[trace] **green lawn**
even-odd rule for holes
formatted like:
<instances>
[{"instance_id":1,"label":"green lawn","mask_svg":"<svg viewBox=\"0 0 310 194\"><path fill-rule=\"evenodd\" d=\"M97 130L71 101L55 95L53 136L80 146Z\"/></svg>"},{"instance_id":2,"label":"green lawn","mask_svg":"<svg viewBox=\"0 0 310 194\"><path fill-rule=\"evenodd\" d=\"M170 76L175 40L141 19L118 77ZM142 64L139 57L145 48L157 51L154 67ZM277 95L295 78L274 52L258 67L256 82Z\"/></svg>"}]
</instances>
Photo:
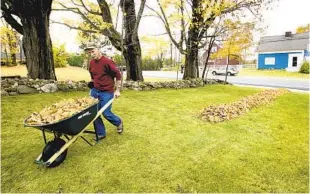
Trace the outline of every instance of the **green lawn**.
<instances>
[{"instance_id":1,"label":"green lawn","mask_svg":"<svg viewBox=\"0 0 310 194\"><path fill-rule=\"evenodd\" d=\"M238 75L243 76L266 76L279 77L296 78L304 79L308 79L310 78L309 74L305 74L297 72L288 72L284 70L259 70L255 68L242 68L239 73Z\"/></svg>"},{"instance_id":2,"label":"green lawn","mask_svg":"<svg viewBox=\"0 0 310 194\"><path fill-rule=\"evenodd\" d=\"M309 145L308 141L309 117L309 94L292 93L281 96L271 104L252 110L245 115L232 121L215 124L204 122L196 117L203 108L213 104L232 102L261 90L229 86L212 85L201 88L176 90L168 89L141 92L129 91L123 92L121 98L116 100L114 104L114 112L123 117L125 128L123 135L118 135L113 126L107 124L107 138L95 146L90 147L80 139L69 148L67 159L58 167L51 169L40 167L33 163L34 159L39 155L44 146L43 139L40 131L32 128L23 128L23 121L31 112L40 110L46 105L68 98L73 98L87 96L87 92L43 94L2 97L2 112L1 155L2 159L1 176L2 192L12 193L21 192L67 192L151 192L155 193L160 192L220 192L224 193L259 192L279 192L286 193L309 192ZM86 135L89 140L92 135Z\"/></svg>"}]
</instances>

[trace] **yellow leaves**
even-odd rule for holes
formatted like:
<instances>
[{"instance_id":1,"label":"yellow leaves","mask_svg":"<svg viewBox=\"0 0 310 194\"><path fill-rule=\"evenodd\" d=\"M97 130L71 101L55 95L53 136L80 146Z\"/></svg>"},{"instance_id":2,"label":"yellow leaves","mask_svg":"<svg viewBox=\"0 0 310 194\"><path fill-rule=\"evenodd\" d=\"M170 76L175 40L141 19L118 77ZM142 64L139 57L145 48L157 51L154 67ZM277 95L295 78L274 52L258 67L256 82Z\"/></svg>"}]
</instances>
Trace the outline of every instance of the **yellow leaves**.
<instances>
[{"instance_id":1,"label":"yellow leaves","mask_svg":"<svg viewBox=\"0 0 310 194\"><path fill-rule=\"evenodd\" d=\"M10 53L17 53L19 49L19 45L17 44L19 40L18 39L19 36L18 35L16 31L9 27L3 26L1 27L0 28L1 45L3 49L4 48L8 49Z\"/></svg>"},{"instance_id":2,"label":"yellow leaves","mask_svg":"<svg viewBox=\"0 0 310 194\"><path fill-rule=\"evenodd\" d=\"M75 99L70 99L61 101L43 109L42 111L32 113L28 120L27 118L26 124L31 125L37 125L55 123L63 119L69 118L73 115L98 102L96 99L89 97L83 97L85 98Z\"/></svg>"},{"instance_id":3,"label":"yellow leaves","mask_svg":"<svg viewBox=\"0 0 310 194\"><path fill-rule=\"evenodd\" d=\"M298 33L302 33L309 32L310 30L310 23L304 26L301 26L297 27L296 31L297 35Z\"/></svg>"},{"instance_id":4,"label":"yellow leaves","mask_svg":"<svg viewBox=\"0 0 310 194\"><path fill-rule=\"evenodd\" d=\"M239 21L233 21L229 19L228 19L224 21L223 27L227 29L227 33L222 37L226 40L223 43L223 47L216 53L215 53L210 57L216 58L216 57L237 56L241 56L242 51L243 51L248 48L252 45L253 37L253 36L252 32L254 28L254 24L249 22L243 23Z\"/></svg>"},{"instance_id":5,"label":"yellow leaves","mask_svg":"<svg viewBox=\"0 0 310 194\"><path fill-rule=\"evenodd\" d=\"M150 57L158 56L159 55L166 52L170 47L169 45L169 41L162 37L142 36L144 37L141 37L143 48L142 52L143 56Z\"/></svg>"},{"instance_id":6,"label":"yellow leaves","mask_svg":"<svg viewBox=\"0 0 310 194\"><path fill-rule=\"evenodd\" d=\"M285 89L280 89L274 90L270 89L272 90L265 90L256 94L243 98L240 100L232 103L215 106L212 105L206 108L201 112L200 116L204 121L208 121L214 123L222 122L226 120L230 120L244 114L249 111L253 108L270 103L276 99L278 97L284 94L289 93L289 91Z\"/></svg>"},{"instance_id":7,"label":"yellow leaves","mask_svg":"<svg viewBox=\"0 0 310 194\"><path fill-rule=\"evenodd\" d=\"M166 9L174 7L179 7L181 4L180 0L160 0L160 3L163 9Z\"/></svg>"}]
</instances>

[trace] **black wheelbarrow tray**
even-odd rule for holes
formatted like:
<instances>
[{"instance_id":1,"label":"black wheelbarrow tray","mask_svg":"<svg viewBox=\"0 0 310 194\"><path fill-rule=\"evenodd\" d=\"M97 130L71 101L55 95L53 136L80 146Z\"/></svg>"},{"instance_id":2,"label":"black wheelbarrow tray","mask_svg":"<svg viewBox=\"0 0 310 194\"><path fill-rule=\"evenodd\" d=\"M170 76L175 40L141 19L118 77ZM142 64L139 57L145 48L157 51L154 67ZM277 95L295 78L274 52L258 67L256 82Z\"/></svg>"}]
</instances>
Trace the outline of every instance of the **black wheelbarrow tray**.
<instances>
[{"instance_id":1,"label":"black wheelbarrow tray","mask_svg":"<svg viewBox=\"0 0 310 194\"><path fill-rule=\"evenodd\" d=\"M98 118L112 103L114 99L112 99L99 110L98 109L100 101L96 104L92 105L77 113L73 115L69 118L64 119L52 124L32 125L26 124L29 117L24 121L24 127L32 127L38 129L42 131L45 144L45 146L42 152L35 161L35 163L44 165L47 167L53 167L57 166L62 163L65 159L67 154L68 147L80 137L91 146L94 146L81 135L84 133L90 133L96 135L96 142L99 141L96 129L94 126L95 131L90 131L86 130L87 126ZM54 140L47 142L45 132L49 132L54 134ZM60 138L62 135L68 140L66 141Z\"/></svg>"}]
</instances>

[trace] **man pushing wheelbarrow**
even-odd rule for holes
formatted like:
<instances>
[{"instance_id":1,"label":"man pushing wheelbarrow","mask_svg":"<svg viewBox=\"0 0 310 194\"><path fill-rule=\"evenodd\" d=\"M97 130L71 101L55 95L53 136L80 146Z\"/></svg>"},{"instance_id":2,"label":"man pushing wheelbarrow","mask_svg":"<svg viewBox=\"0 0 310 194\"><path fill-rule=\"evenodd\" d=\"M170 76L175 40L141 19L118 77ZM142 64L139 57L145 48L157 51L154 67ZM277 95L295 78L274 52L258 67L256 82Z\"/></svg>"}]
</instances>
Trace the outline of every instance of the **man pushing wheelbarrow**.
<instances>
[{"instance_id":1,"label":"man pushing wheelbarrow","mask_svg":"<svg viewBox=\"0 0 310 194\"><path fill-rule=\"evenodd\" d=\"M86 107L76 112L68 117L61 118L60 120L55 120L49 121L43 116L39 113L34 113L29 117L25 119L24 124L25 127L33 127L41 130L44 138L45 146L42 152L35 161L35 163L45 165L48 167L55 167L61 164L65 159L67 155L68 147L76 141L79 136L87 143L92 146L94 145L81 135L85 133L95 134L96 136L95 141L97 142L106 137L106 130L100 115L102 115L112 124L117 127L117 131L120 135L123 131L123 123L121 119L111 112L113 100L120 96L120 85L121 73L116 67L113 61L102 55L97 47L93 44L88 46L85 50L90 54L93 59L90 62L90 67L89 69L92 81L87 84L91 88L90 95L99 101L92 102ZM45 132L50 132L54 134L54 140L47 142ZM86 130L86 127L91 123L93 123L95 132ZM69 105L65 110L71 114L72 105ZM59 110L55 112L53 109L46 109L52 113L57 113L58 115ZM64 136L68 140L66 141L60 137ZM56 105L52 107L57 107Z\"/></svg>"},{"instance_id":2,"label":"man pushing wheelbarrow","mask_svg":"<svg viewBox=\"0 0 310 194\"><path fill-rule=\"evenodd\" d=\"M115 97L116 98L120 97L121 75L120 71L112 60L102 55L99 49L95 43L89 43L85 49L85 50L92 58L91 62L90 60L89 70L91 78L91 82L88 83L88 87L90 88L90 95L94 98L98 99L99 101L100 108L104 106L108 102ZM120 135L123 131L123 122L120 117L112 113L112 104L103 112L103 116L112 124L117 127L117 131ZM98 141L104 139L106 136L106 131L105 126L100 116L94 122L94 127L97 134L95 140Z\"/></svg>"}]
</instances>

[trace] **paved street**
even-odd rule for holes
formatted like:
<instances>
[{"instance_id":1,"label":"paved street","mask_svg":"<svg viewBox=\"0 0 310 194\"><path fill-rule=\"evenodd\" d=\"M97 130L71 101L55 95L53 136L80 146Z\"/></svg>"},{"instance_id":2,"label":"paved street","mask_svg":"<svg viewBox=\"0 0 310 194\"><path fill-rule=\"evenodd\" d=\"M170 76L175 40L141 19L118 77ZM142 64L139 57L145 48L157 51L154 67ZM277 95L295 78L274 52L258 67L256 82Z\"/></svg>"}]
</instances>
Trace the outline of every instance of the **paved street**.
<instances>
[{"instance_id":1,"label":"paved street","mask_svg":"<svg viewBox=\"0 0 310 194\"><path fill-rule=\"evenodd\" d=\"M292 89L305 91L309 91L309 80L305 79L291 78L280 77L254 76L242 76L238 75L236 76L228 76L227 81L233 84L244 85L258 86L267 87L279 88L281 87L289 89ZM166 78L177 79L178 75L178 79L182 79L183 75L179 72L177 76L177 72L159 71L143 71L143 76L146 78ZM218 76L208 75L208 78L212 78L224 80L226 76Z\"/></svg>"}]
</instances>

